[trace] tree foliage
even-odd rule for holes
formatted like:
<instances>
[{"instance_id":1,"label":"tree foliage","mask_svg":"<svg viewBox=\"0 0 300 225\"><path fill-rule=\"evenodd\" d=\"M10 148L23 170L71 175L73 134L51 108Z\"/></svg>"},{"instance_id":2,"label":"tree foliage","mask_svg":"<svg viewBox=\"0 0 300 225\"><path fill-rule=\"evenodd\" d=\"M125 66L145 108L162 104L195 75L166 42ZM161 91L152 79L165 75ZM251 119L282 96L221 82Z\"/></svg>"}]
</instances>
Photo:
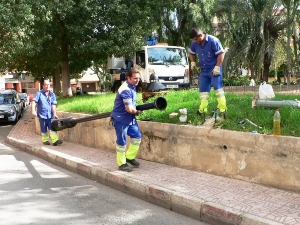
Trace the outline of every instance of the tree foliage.
<instances>
[{"instance_id":1,"label":"tree foliage","mask_svg":"<svg viewBox=\"0 0 300 225\"><path fill-rule=\"evenodd\" d=\"M109 56L121 57L130 57L140 46L145 45L145 37L152 34L161 42L167 42L171 45L179 45L188 48L190 44L189 32L192 27L198 27L209 34L217 36L228 50L224 63L225 76L238 69L242 65L251 69L253 76L258 76L259 69L264 68L264 79L267 79L268 70L275 55L274 51L277 41L283 42L284 30L292 23L296 24L290 34L294 39L294 50L295 64L299 64L298 53L300 49L299 41L295 28L299 23L299 17L296 12L299 6L299 0L252 0L248 1L238 0L164 0L65 0L4 0L0 6L0 50L3 56L0 60L2 72L15 69L19 71L28 70L38 81L42 73L46 76L62 79L63 87L63 96L67 96L70 85L70 78L78 76L81 72L94 64L100 66L104 71L105 62ZM279 16L274 12L283 4L289 9L291 14ZM215 16L219 19L218 27L213 27L212 21Z\"/></svg>"},{"instance_id":2,"label":"tree foliage","mask_svg":"<svg viewBox=\"0 0 300 225\"><path fill-rule=\"evenodd\" d=\"M42 72L47 76L53 76L54 72L58 67L62 67L63 95L67 97L69 85L70 73L78 73L88 67L94 59L105 59L113 54L117 56L131 55L136 48L144 43L145 36L151 33L155 24L151 15L151 10L156 8L153 1L98 0L92 0L38 1L7 1L6 7L1 8L2 15L8 15L2 17L0 23L4 24L9 21L7 30L2 31L2 36L9 35L8 42L2 42L3 52L9 52L8 56L5 60L8 69L16 68L20 70L28 69L37 80ZM18 8L24 8L27 10L22 10ZM13 53L10 49L14 49Z\"/></svg>"},{"instance_id":3,"label":"tree foliage","mask_svg":"<svg viewBox=\"0 0 300 225\"><path fill-rule=\"evenodd\" d=\"M284 1L272 0L252 0L248 1L232 0L229 1L217 0L216 5L218 6L215 10L228 24L228 30L231 35L228 35L227 38L230 42L230 47L223 64L225 73L230 73L230 69L239 67L242 65L251 69L253 78L260 79L268 81L268 77L271 63L276 55L275 47L277 42L286 43L283 38L290 35L285 33L287 27L291 25L292 21L284 8L281 7ZM295 13L299 7L299 0L293 1L292 11ZM290 47L288 43L286 46L286 52L285 57L288 58L287 61L293 61L289 55ZM259 73L262 69L263 73Z\"/></svg>"}]
</instances>

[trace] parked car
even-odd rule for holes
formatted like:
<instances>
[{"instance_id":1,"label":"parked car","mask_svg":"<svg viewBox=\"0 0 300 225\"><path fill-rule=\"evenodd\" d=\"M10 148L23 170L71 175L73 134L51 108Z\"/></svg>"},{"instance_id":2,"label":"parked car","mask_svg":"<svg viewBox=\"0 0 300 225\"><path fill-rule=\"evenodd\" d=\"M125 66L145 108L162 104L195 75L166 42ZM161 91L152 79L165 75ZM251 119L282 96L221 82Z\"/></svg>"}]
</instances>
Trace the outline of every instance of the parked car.
<instances>
[{"instance_id":1,"label":"parked car","mask_svg":"<svg viewBox=\"0 0 300 225\"><path fill-rule=\"evenodd\" d=\"M13 122L15 122L16 123L23 114L23 109L20 97L18 93L14 90L3 90L5 91L0 91L0 121Z\"/></svg>"},{"instance_id":2,"label":"parked car","mask_svg":"<svg viewBox=\"0 0 300 225\"><path fill-rule=\"evenodd\" d=\"M25 95L22 93L18 93L21 101L20 105L21 104L22 105L22 109L25 110L26 106L26 101L25 103L26 100Z\"/></svg>"},{"instance_id":3,"label":"parked car","mask_svg":"<svg viewBox=\"0 0 300 225\"><path fill-rule=\"evenodd\" d=\"M81 87L77 87L76 90L76 95L84 95L84 94L81 89Z\"/></svg>"},{"instance_id":4,"label":"parked car","mask_svg":"<svg viewBox=\"0 0 300 225\"><path fill-rule=\"evenodd\" d=\"M23 93L25 97L25 104L26 106L30 105L30 99L28 95L26 94L28 93Z\"/></svg>"},{"instance_id":5,"label":"parked car","mask_svg":"<svg viewBox=\"0 0 300 225\"><path fill-rule=\"evenodd\" d=\"M35 95L39 90L38 88L27 88L26 91L26 93L29 98L29 102L31 102Z\"/></svg>"},{"instance_id":6,"label":"parked car","mask_svg":"<svg viewBox=\"0 0 300 225\"><path fill-rule=\"evenodd\" d=\"M28 94L29 98L30 103L34 97L35 94Z\"/></svg>"}]
</instances>

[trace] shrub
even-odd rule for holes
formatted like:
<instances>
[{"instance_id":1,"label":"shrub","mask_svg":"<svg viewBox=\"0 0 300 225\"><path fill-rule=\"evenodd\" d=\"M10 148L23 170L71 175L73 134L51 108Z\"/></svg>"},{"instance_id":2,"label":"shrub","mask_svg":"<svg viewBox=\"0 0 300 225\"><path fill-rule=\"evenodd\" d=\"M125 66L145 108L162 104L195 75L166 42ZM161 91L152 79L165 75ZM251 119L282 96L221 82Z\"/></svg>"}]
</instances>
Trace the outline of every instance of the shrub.
<instances>
[{"instance_id":1,"label":"shrub","mask_svg":"<svg viewBox=\"0 0 300 225\"><path fill-rule=\"evenodd\" d=\"M246 85L247 87L250 83L250 81L249 76L232 76L234 77L224 78L223 81L223 86L241 86Z\"/></svg>"},{"instance_id":2,"label":"shrub","mask_svg":"<svg viewBox=\"0 0 300 225\"><path fill-rule=\"evenodd\" d=\"M277 79L279 77L283 77L284 75L284 71L279 69L277 71ZM269 73L268 77L275 77L275 70L271 70Z\"/></svg>"}]
</instances>

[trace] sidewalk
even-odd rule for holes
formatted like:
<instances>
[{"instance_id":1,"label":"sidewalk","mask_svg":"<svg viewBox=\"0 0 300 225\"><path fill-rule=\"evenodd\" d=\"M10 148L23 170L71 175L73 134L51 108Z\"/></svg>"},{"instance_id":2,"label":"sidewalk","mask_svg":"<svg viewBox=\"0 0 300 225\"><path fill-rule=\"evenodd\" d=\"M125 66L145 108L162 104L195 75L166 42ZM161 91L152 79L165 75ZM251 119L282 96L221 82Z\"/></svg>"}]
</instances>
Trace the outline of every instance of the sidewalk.
<instances>
[{"instance_id":1,"label":"sidewalk","mask_svg":"<svg viewBox=\"0 0 300 225\"><path fill-rule=\"evenodd\" d=\"M89 148L71 143L65 142L60 146L46 146L41 144L41 137L34 132L35 127L34 120L28 110L23 117L15 126L7 138L7 142L15 146L24 151L42 158L52 163L116 189L144 200L171 210L211 224L261 225L270 224L274 225L281 224L295 225L300 223L300 193L296 193L259 185L237 180L179 168L151 162L139 159L141 166L130 173L119 171L115 161L115 154L99 149Z\"/></svg>"}]
</instances>

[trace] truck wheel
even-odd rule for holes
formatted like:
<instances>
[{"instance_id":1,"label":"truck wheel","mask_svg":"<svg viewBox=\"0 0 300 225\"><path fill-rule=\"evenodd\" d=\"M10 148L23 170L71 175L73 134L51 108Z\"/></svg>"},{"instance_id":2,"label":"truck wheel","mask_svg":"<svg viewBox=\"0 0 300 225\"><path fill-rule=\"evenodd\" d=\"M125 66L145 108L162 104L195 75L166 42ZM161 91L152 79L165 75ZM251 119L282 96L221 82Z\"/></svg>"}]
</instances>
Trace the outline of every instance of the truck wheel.
<instances>
[{"instance_id":1,"label":"truck wheel","mask_svg":"<svg viewBox=\"0 0 300 225\"><path fill-rule=\"evenodd\" d=\"M137 87L137 92L142 93L143 91L142 87L140 86L141 87Z\"/></svg>"},{"instance_id":2,"label":"truck wheel","mask_svg":"<svg viewBox=\"0 0 300 225\"><path fill-rule=\"evenodd\" d=\"M116 80L115 91L116 93L121 85L121 81L119 79L117 82Z\"/></svg>"},{"instance_id":3,"label":"truck wheel","mask_svg":"<svg viewBox=\"0 0 300 225\"><path fill-rule=\"evenodd\" d=\"M140 80L139 83L136 88L137 92L143 92L142 83Z\"/></svg>"}]
</instances>

